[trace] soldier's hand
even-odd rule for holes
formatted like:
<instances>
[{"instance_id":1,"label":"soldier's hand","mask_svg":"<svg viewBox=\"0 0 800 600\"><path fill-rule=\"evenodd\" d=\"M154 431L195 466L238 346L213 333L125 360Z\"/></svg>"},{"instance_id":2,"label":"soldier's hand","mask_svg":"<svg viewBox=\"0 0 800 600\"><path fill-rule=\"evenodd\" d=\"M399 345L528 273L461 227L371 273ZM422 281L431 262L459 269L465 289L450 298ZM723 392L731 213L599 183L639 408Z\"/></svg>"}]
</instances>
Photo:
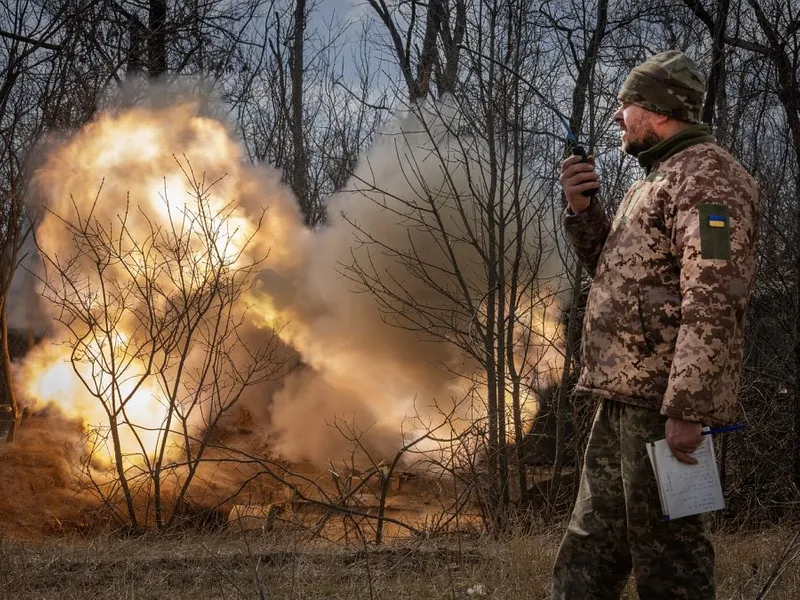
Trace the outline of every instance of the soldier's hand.
<instances>
[{"instance_id":1,"label":"soldier's hand","mask_svg":"<svg viewBox=\"0 0 800 600\"><path fill-rule=\"evenodd\" d=\"M598 176L594 164L594 156L589 156L589 162L584 162L580 156L572 155L563 161L561 165L561 175L559 179L572 212L577 214L588 208L591 199L581 192L599 189L600 185Z\"/></svg>"},{"instance_id":2,"label":"soldier's hand","mask_svg":"<svg viewBox=\"0 0 800 600\"><path fill-rule=\"evenodd\" d=\"M668 418L665 427L665 438L670 449L673 455L679 461L686 464L695 464L698 462L691 455L702 442L702 424L697 422L686 421L674 418Z\"/></svg>"}]
</instances>

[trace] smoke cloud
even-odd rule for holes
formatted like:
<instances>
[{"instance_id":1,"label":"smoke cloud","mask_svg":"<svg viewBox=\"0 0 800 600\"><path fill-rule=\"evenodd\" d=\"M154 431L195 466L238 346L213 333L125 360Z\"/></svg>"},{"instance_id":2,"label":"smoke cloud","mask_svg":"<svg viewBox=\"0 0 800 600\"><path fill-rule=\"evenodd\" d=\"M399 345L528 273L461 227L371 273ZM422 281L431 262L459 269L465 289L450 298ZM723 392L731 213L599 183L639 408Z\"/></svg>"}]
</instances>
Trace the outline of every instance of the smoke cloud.
<instances>
[{"instance_id":1,"label":"smoke cloud","mask_svg":"<svg viewBox=\"0 0 800 600\"><path fill-rule=\"evenodd\" d=\"M519 322L535 329L533 337L517 336L514 353L520 365L546 385L559 365L560 355L549 339L557 337L564 288L555 235L555 220L532 176L513 180L511 170L490 171L485 142L453 133L464 127L456 108L442 104L419 107L399 115L362 158L348 186L327 200L328 223L314 232L304 226L295 201L272 168L247 164L243 150L226 124L208 116L203 103L191 98L178 103L105 112L69 139L51 147L34 177L35 199L42 212L37 228L37 240L44 254L64 260L77 254L64 222L89 213L113 230L127 213L126 225L145 239L154 226L167 227L187 199L187 175L207 184L212 203L220 210L231 204L232 245L239 248L253 235L242 261L267 257L253 287L237 302L242 343L255 345L278 332L282 361L298 357L300 365L281 379L249 388L242 402L265 435L269 446L288 460L326 461L347 456L353 445L342 432L358 431L365 449L381 459L394 453L422 422L435 422L466 398L481 400L483 391L479 362L464 347L478 347L476 321L485 318L487 290L491 287L485 266L487 202L508 205L509 197L523 198L526 218L505 228L508 239L519 239L528 310L519 311ZM69 330L53 321L51 343L41 343L17 369L17 381L30 382L23 394L32 405L52 404L90 424L105 417L67 364ZM148 414L159 414L156 386L136 416L144 423ZM123 282L131 271L118 264L107 265L112 281ZM75 271L90 279L91 261L82 257ZM467 404L456 410L458 416L467 418ZM121 314L120 327L131 326Z\"/></svg>"}]
</instances>

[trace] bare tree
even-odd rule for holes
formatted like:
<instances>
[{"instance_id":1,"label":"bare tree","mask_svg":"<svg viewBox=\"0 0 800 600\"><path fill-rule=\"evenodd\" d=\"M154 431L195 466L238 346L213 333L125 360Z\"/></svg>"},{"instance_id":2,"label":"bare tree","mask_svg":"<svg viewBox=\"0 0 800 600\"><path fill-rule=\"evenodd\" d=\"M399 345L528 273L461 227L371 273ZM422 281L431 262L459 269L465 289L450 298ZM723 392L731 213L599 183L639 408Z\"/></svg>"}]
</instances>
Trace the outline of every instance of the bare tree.
<instances>
[{"instance_id":1,"label":"bare tree","mask_svg":"<svg viewBox=\"0 0 800 600\"><path fill-rule=\"evenodd\" d=\"M130 203L115 223L101 222L92 211L56 216L76 251L70 257L43 255L46 267L42 280L46 298L58 309L57 318L68 334L73 368L93 400L102 406L108 421L92 429L92 446L85 473L97 493L114 510L120 493L126 510L119 518L135 528L147 526L152 518L157 528L169 527L179 517L218 423L249 388L279 375L284 365L275 334L261 342L245 337L246 294L265 257L249 259L247 253L254 232L238 232L230 221L237 212L233 204L215 209L210 200L215 182L206 183L182 163L192 197L184 209L173 208L165 194L166 226ZM107 452L110 457L114 476L96 476L91 461ZM128 227L134 210L150 225L145 236ZM157 414L142 415L142 402L146 401ZM152 514L141 506L152 498ZM96 202L104 201L101 190Z\"/></svg>"},{"instance_id":2,"label":"bare tree","mask_svg":"<svg viewBox=\"0 0 800 600\"><path fill-rule=\"evenodd\" d=\"M783 108L794 157L794 164L788 167L794 174L792 184L795 198L800 191L800 81L797 74L800 69L800 19L790 3L747 0L736 4L736 20L732 33L728 33L725 17L729 10L727 1L718 3L716 20L700 2L686 0L686 4L701 22L707 26L713 37L715 61L712 70L712 86L709 91L710 99L717 90L716 80L722 73L721 58L724 52L723 43L729 47L746 51L767 62L770 68L767 84ZM793 326L794 345L792 350L793 358L792 369L794 373L793 393L794 435L793 444L793 481L796 488L800 490L800 388L796 380L800 369L800 318L796 309ZM793 290L795 298L800 297L800 252L796 251L796 240L787 244L794 254L793 277ZM791 209L795 233L800 225L800 205L795 200ZM782 222L773 222L773 228L781 228ZM772 236L774 231L768 231L767 235ZM767 218L773 216L767 211Z\"/></svg>"},{"instance_id":3,"label":"bare tree","mask_svg":"<svg viewBox=\"0 0 800 600\"><path fill-rule=\"evenodd\" d=\"M296 0L294 15L291 52L289 58L289 68L291 76L291 99L290 128L292 140L293 154L291 177L292 188L296 196L308 223L311 219L313 214L309 205L308 166L304 125L304 107L303 98L304 76L304 53L307 13L305 0Z\"/></svg>"},{"instance_id":4,"label":"bare tree","mask_svg":"<svg viewBox=\"0 0 800 600\"><path fill-rule=\"evenodd\" d=\"M74 24L84 3L37 6L22 2L14 2L0 6L0 41L5 47L0 88L0 189L0 321L0 385L2 418L9 417L8 441L13 441L20 414L12 375L9 342L8 300L14 275L24 256L22 249L30 233L32 224L25 210L23 200L25 192L24 182L29 153L37 137L45 128L40 111L35 103L31 103L29 95L34 88L39 92L39 107L44 108L57 102L65 93L58 87L60 70L47 68L72 50L76 41L72 33Z\"/></svg>"},{"instance_id":5,"label":"bare tree","mask_svg":"<svg viewBox=\"0 0 800 600\"><path fill-rule=\"evenodd\" d=\"M484 437L491 528L497 532L505 526L513 505L528 489L522 454L522 443L533 402L529 389L530 380L550 381L554 354L559 356L561 308L563 304L562 265L554 235L557 208L546 199L544 182L533 176L531 145L527 138L530 106L538 91L519 73L532 65L536 44L525 19L533 6L524 3L486 1L470 7L429 4L425 30L416 28L416 5L409 6L409 13L391 12L385 3L370 3L389 32L412 102L406 122L400 125L393 152L408 189L382 188L375 164L358 172L351 190L394 212L409 234L400 239L375 233L353 213L346 216L366 249L355 251L350 275L377 296L391 323L454 344L469 362L458 374L466 376L484 410L485 422L473 431ZM452 96L440 105L424 98L429 89L424 74L428 55L441 65L440 55L447 56L449 76L438 79ZM421 39L422 49L418 56L420 77L412 77L412 42ZM439 40L429 45L429 32L438 30ZM517 452L510 455L508 441L514 442ZM460 54L465 58L464 65L456 66ZM437 23L437 10L447 17ZM405 42L399 33L403 22ZM512 488L520 491L512 500Z\"/></svg>"},{"instance_id":6,"label":"bare tree","mask_svg":"<svg viewBox=\"0 0 800 600\"><path fill-rule=\"evenodd\" d=\"M408 98L413 102L425 98L429 93L432 76L435 68L440 63L438 46L440 35L448 42L448 71L447 86L455 83L454 74L457 70L460 38L464 35L465 11L463 0L456 0L456 19L454 34L450 32L450 25L444 21L450 17L450 0L434 0L426 5L416 0L407 3L387 4L386 0L368 0L369 4L383 23L391 39L393 51L396 57L408 91ZM414 58L414 45L419 35L421 38L418 56ZM424 27L419 21L424 10ZM452 87L441 91L452 91ZM416 75L413 71L416 63Z\"/></svg>"}]
</instances>

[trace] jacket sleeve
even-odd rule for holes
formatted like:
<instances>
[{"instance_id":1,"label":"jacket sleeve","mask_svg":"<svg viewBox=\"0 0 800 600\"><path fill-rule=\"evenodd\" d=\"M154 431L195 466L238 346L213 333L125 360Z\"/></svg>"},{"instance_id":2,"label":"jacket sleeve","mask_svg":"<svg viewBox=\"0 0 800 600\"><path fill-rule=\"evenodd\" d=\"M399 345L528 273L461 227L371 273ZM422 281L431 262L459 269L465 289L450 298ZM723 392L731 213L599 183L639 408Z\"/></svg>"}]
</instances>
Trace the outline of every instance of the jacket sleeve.
<instances>
[{"instance_id":1,"label":"jacket sleeve","mask_svg":"<svg viewBox=\"0 0 800 600\"><path fill-rule=\"evenodd\" d=\"M735 417L743 347L743 331L748 299L754 275L754 251L757 226L757 189L751 179L735 181L720 170L716 172L689 175L677 190L673 199L676 204L670 250L680 266L681 322L667 388L661 408L662 415L709 424L725 424Z\"/></svg>"},{"instance_id":2,"label":"jacket sleeve","mask_svg":"<svg viewBox=\"0 0 800 600\"><path fill-rule=\"evenodd\" d=\"M599 258L612 224L606 215L603 204L593 195L589 208L578 214L573 214L568 207L564 212L563 221L566 234L578 258L592 278L594 278Z\"/></svg>"}]
</instances>

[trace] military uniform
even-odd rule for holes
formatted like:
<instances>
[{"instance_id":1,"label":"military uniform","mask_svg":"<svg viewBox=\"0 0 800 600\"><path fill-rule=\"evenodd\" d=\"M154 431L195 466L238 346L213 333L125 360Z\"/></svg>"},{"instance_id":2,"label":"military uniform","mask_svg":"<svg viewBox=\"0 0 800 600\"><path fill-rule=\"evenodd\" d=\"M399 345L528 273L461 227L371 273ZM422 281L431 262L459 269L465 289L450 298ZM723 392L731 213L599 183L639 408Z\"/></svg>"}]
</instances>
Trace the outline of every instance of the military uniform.
<instances>
[{"instance_id":1,"label":"military uniform","mask_svg":"<svg viewBox=\"0 0 800 600\"><path fill-rule=\"evenodd\" d=\"M566 212L563 226L578 256L594 280L587 303L582 344L582 367L577 389L600 399L587 449L577 502L555 565L553 598L617 598L632 566L641 598L714 598L714 557L704 517L697 516L664 523L654 477L645 449L646 442L662 438L667 417L722 425L734 420L741 362L745 313L753 277L758 193L754 180L732 156L716 144L707 127L697 124L638 155L647 176L630 187L612 222L599 200L593 199L588 209L576 215ZM698 102L696 67L681 54L672 52L656 56L629 76L619 98L694 124L698 121L702 95ZM657 88L645 87L661 77L665 81Z\"/></svg>"},{"instance_id":2,"label":"military uniform","mask_svg":"<svg viewBox=\"0 0 800 600\"><path fill-rule=\"evenodd\" d=\"M633 567L639 597L643 600L709 600L715 597L714 570L714 552L709 535L707 518L692 516L665 523L651 467L645 449L645 443L664 437L665 418L656 411L601 398L592 427L575 507L559 551L554 571L553 599L561 600L618 599Z\"/></svg>"}]
</instances>

